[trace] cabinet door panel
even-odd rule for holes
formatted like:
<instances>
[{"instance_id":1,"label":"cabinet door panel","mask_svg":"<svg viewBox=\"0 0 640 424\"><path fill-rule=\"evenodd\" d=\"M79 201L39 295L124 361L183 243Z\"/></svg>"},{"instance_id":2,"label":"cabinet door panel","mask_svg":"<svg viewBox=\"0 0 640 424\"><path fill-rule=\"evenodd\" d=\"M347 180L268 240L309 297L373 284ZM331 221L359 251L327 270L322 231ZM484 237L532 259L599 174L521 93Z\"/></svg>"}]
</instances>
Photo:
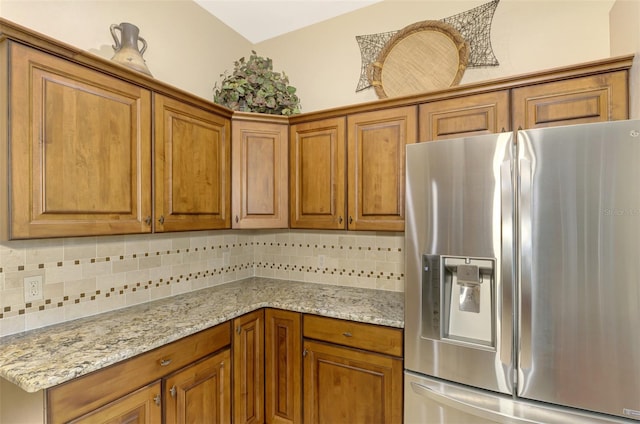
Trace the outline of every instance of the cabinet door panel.
<instances>
[{"instance_id":1,"label":"cabinet door panel","mask_svg":"<svg viewBox=\"0 0 640 424\"><path fill-rule=\"evenodd\" d=\"M619 71L606 74L596 75L530 86L514 89L512 94L514 129L524 129L597 122L612 120L628 119L628 88L626 71Z\"/></svg>"},{"instance_id":2,"label":"cabinet door panel","mask_svg":"<svg viewBox=\"0 0 640 424\"><path fill-rule=\"evenodd\" d=\"M288 131L286 123L247 122L234 120L232 127L232 138L233 142L232 155L233 217L232 228L288 228Z\"/></svg>"},{"instance_id":3,"label":"cabinet door panel","mask_svg":"<svg viewBox=\"0 0 640 424\"><path fill-rule=\"evenodd\" d=\"M389 357L305 340L304 347L306 355L304 361L304 423L310 423L402 423L402 360Z\"/></svg>"},{"instance_id":4,"label":"cabinet door panel","mask_svg":"<svg viewBox=\"0 0 640 424\"><path fill-rule=\"evenodd\" d=\"M251 423L255 424L264 422L264 311L260 309L235 319L233 323L234 328L233 347L234 356L233 375L234 423L238 424L245 423Z\"/></svg>"},{"instance_id":5,"label":"cabinet door panel","mask_svg":"<svg viewBox=\"0 0 640 424\"><path fill-rule=\"evenodd\" d=\"M97 410L69 422L71 424L94 424L98 423L111 424L153 424L161 422L161 408L160 397L161 385L159 381L158 382L140 389L131 394L109 404Z\"/></svg>"},{"instance_id":6,"label":"cabinet door panel","mask_svg":"<svg viewBox=\"0 0 640 424\"><path fill-rule=\"evenodd\" d=\"M229 348L205 359L165 379L165 424L181 424L206 422L211 423L231 423L231 411L230 407L231 401L230 377L227 370L231 361Z\"/></svg>"},{"instance_id":7,"label":"cabinet door panel","mask_svg":"<svg viewBox=\"0 0 640 424\"><path fill-rule=\"evenodd\" d=\"M295 125L291 127L290 143L290 228L340 229L344 229L346 224L344 219L345 207L345 118L334 118L313 122Z\"/></svg>"},{"instance_id":8,"label":"cabinet door panel","mask_svg":"<svg viewBox=\"0 0 640 424\"><path fill-rule=\"evenodd\" d=\"M177 231L230 228L230 125L229 120L204 109L198 108L155 93L154 97L155 113L155 231Z\"/></svg>"},{"instance_id":9,"label":"cabinet door panel","mask_svg":"<svg viewBox=\"0 0 640 424\"><path fill-rule=\"evenodd\" d=\"M272 309L266 309L265 314L266 365L265 374L266 382L265 397L267 422L277 424L297 424L302 422L302 403L301 392L302 366L301 355L302 349L301 326L301 313Z\"/></svg>"},{"instance_id":10,"label":"cabinet door panel","mask_svg":"<svg viewBox=\"0 0 640 424\"><path fill-rule=\"evenodd\" d=\"M348 209L349 213L348 228L352 230L379 230L404 231L404 220L405 148L406 144L416 142L417 132L417 108L413 106L358 114L348 116Z\"/></svg>"},{"instance_id":11,"label":"cabinet door panel","mask_svg":"<svg viewBox=\"0 0 640 424\"><path fill-rule=\"evenodd\" d=\"M419 142L501 132L510 130L509 97L508 90L500 91L432 102L420 105L419 110L420 133Z\"/></svg>"},{"instance_id":12,"label":"cabinet door panel","mask_svg":"<svg viewBox=\"0 0 640 424\"><path fill-rule=\"evenodd\" d=\"M12 219L11 238L23 238L151 232L151 228L144 220L151 215L150 161L151 147L151 96L149 91L58 58L17 44L11 44L11 173L12 177L11 204Z\"/></svg>"}]
</instances>

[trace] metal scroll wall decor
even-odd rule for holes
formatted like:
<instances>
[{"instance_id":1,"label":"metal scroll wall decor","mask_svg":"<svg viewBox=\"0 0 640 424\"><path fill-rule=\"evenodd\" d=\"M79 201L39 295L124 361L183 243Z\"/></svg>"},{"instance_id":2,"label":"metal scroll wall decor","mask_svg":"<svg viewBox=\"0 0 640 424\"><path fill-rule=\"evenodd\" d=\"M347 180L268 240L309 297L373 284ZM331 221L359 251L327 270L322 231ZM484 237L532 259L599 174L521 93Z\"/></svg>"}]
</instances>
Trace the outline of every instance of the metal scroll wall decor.
<instances>
[{"instance_id":1,"label":"metal scroll wall decor","mask_svg":"<svg viewBox=\"0 0 640 424\"><path fill-rule=\"evenodd\" d=\"M492 49L490 37L491 25L494 14L500 0L494 0L490 2L469 10L440 20L444 25L448 25L457 31L468 45L468 58L466 62L466 67L487 67L499 65ZM361 51L361 73L356 92L372 87L374 65L379 59L381 53L401 30L374 34L355 36Z\"/></svg>"}]
</instances>

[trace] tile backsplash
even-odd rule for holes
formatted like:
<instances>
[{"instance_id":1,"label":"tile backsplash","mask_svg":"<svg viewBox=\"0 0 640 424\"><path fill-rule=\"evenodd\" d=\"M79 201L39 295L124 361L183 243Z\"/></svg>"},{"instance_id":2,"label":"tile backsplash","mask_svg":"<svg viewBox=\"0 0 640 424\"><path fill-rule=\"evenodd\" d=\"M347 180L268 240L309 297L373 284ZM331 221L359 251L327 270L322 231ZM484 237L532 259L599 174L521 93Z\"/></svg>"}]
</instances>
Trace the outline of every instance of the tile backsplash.
<instances>
[{"instance_id":1,"label":"tile backsplash","mask_svg":"<svg viewBox=\"0 0 640 424\"><path fill-rule=\"evenodd\" d=\"M404 233L396 233L292 230L219 231L36 240L4 242L0 244L0 336L16 333L182 293L254 276L398 291L404 291ZM29 302L24 301L24 277L43 276L43 299Z\"/></svg>"}]
</instances>

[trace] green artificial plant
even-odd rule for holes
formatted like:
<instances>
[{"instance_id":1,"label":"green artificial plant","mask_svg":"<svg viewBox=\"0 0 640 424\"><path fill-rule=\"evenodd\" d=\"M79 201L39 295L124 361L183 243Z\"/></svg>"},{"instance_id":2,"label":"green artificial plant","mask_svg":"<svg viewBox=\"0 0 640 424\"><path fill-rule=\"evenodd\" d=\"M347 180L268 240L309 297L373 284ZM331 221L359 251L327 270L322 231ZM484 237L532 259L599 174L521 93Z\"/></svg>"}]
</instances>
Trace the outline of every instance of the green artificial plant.
<instances>
[{"instance_id":1,"label":"green artificial plant","mask_svg":"<svg viewBox=\"0 0 640 424\"><path fill-rule=\"evenodd\" d=\"M300 113L300 101L296 93L296 88L289 85L289 80L285 73L273 72L272 59L259 56L254 50L247 61L244 57L234 62L234 69L231 75L221 73L222 80L220 84L216 83L214 87L214 102L234 110L240 111L284 115L291 115Z\"/></svg>"}]
</instances>

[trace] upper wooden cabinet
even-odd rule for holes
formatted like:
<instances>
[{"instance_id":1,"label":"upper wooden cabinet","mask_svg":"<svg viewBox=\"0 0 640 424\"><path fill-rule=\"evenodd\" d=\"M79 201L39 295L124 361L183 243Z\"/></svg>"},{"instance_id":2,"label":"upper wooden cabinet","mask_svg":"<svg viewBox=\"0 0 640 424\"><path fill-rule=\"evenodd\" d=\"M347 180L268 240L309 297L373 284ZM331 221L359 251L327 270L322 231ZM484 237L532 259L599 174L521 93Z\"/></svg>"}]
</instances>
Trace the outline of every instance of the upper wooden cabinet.
<instances>
[{"instance_id":1,"label":"upper wooden cabinet","mask_svg":"<svg viewBox=\"0 0 640 424\"><path fill-rule=\"evenodd\" d=\"M405 145L417 142L417 115L415 106L404 107L350 115L347 120L348 132L347 146L348 154L347 166L348 196L348 230L373 230L404 231L405 157Z\"/></svg>"},{"instance_id":2,"label":"upper wooden cabinet","mask_svg":"<svg viewBox=\"0 0 640 424\"><path fill-rule=\"evenodd\" d=\"M208 110L185 103L160 94L154 94L155 170L155 231L177 231L230 228L230 223L230 132L230 121Z\"/></svg>"},{"instance_id":3,"label":"upper wooden cabinet","mask_svg":"<svg viewBox=\"0 0 640 424\"><path fill-rule=\"evenodd\" d=\"M0 178L3 202L9 203L0 231L3 238L12 239L109 234L144 233L151 231L151 91L17 43L5 42L0 48L0 65L7 73L9 83L6 91L0 90L1 103L9 106L0 119L3 123L0 144L3 155L9 152L7 164L9 180L5 171Z\"/></svg>"},{"instance_id":4,"label":"upper wooden cabinet","mask_svg":"<svg viewBox=\"0 0 640 424\"><path fill-rule=\"evenodd\" d=\"M235 113L232 120L232 228L288 228L288 119L283 116L264 115L252 113Z\"/></svg>"},{"instance_id":5,"label":"upper wooden cabinet","mask_svg":"<svg viewBox=\"0 0 640 424\"><path fill-rule=\"evenodd\" d=\"M511 130L510 124L511 119L508 89L493 92L476 94L452 99L439 100L419 105L419 141L429 141L501 132Z\"/></svg>"},{"instance_id":6,"label":"upper wooden cabinet","mask_svg":"<svg viewBox=\"0 0 640 424\"><path fill-rule=\"evenodd\" d=\"M338 117L313 122L291 125L290 132L290 228L335 229L345 229L346 149L345 117Z\"/></svg>"},{"instance_id":7,"label":"upper wooden cabinet","mask_svg":"<svg viewBox=\"0 0 640 424\"><path fill-rule=\"evenodd\" d=\"M513 117L513 130L588 123L624 119L629 118L628 101L628 71L623 71L613 72L587 76L517 88L512 91Z\"/></svg>"}]
</instances>

